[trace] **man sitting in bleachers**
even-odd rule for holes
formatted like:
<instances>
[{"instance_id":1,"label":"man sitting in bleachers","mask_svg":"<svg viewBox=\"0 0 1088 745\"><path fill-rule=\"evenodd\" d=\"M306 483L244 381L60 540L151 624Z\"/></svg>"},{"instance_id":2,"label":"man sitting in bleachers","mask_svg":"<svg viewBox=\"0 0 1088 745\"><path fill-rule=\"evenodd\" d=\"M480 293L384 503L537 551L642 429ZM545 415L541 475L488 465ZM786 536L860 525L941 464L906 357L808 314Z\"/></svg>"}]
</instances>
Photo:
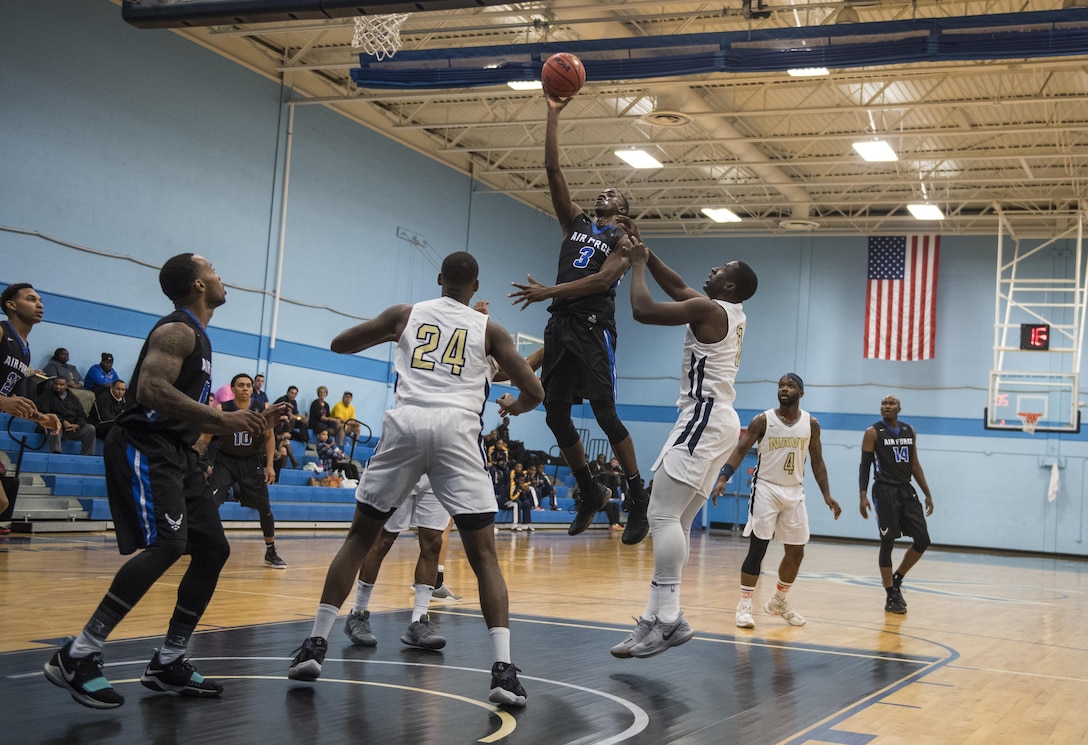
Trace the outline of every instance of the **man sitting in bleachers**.
<instances>
[{"instance_id":1,"label":"man sitting in bleachers","mask_svg":"<svg viewBox=\"0 0 1088 745\"><path fill-rule=\"evenodd\" d=\"M52 380L49 388L43 396L41 411L56 414L61 423L60 431L50 436L51 452L59 454L62 450L62 440L79 440L81 444L81 455L94 455L95 428L89 424L82 403L68 390L68 380L64 377L57 377Z\"/></svg>"}]
</instances>

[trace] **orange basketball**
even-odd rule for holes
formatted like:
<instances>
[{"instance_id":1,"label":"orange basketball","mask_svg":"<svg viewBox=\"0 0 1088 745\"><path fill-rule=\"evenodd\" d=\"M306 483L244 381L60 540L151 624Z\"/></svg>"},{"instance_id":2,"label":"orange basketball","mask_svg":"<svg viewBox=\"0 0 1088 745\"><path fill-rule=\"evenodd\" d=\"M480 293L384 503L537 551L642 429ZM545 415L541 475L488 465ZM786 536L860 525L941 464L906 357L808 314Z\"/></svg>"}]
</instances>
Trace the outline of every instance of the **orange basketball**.
<instances>
[{"instance_id":1,"label":"orange basketball","mask_svg":"<svg viewBox=\"0 0 1088 745\"><path fill-rule=\"evenodd\" d=\"M560 52L552 55L544 62L541 72L541 81L545 92L556 98L568 98L577 94L584 84L586 79L585 70L581 61L573 54Z\"/></svg>"}]
</instances>

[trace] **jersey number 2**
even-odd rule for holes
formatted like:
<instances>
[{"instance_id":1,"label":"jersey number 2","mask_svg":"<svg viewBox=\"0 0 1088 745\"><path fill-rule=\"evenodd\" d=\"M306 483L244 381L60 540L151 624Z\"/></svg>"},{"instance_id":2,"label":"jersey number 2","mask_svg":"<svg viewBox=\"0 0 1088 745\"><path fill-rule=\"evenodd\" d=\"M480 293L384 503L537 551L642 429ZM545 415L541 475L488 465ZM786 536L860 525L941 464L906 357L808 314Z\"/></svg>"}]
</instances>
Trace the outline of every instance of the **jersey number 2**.
<instances>
[{"instance_id":1,"label":"jersey number 2","mask_svg":"<svg viewBox=\"0 0 1088 745\"><path fill-rule=\"evenodd\" d=\"M428 356L442 345L441 331L437 326L430 324L423 324L417 330L416 337L421 343L414 348L412 359L412 368L426 370L435 370L436 363ZM465 357L467 334L467 328L455 328L446 344L439 360L441 364L449 365L451 375L460 376L466 361Z\"/></svg>"}]
</instances>

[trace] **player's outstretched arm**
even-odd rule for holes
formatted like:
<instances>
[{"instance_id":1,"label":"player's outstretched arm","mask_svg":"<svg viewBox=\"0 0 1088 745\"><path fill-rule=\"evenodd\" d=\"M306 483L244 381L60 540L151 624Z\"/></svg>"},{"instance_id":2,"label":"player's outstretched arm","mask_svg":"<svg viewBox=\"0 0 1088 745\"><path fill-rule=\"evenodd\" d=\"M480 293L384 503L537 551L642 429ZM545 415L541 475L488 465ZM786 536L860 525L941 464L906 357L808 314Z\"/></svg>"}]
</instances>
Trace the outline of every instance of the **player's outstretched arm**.
<instances>
[{"instance_id":1,"label":"player's outstretched arm","mask_svg":"<svg viewBox=\"0 0 1088 745\"><path fill-rule=\"evenodd\" d=\"M749 423L744 433L723 467L712 493L713 505L717 506L717 497L724 493L724 485L732 476L740 465L746 455L751 449L764 435L766 431L766 419L765 414L759 413Z\"/></svg>"},{"instance_id":2,"label":"player's outstretched arm","mask_svg":"<svg viewBox=\"0 0 1088 745\"><path fill-rule=\"evenodd\" d=\"M548 107L545 142L545 166L554 210L565 236L569 230L573 219L583 211L572 201L568 185L560 165L560 160L558 139L559 115L563 108L569 103L570 99L561 99L545 94Z\"/></svg>"},{"instance_id":3,"label":"player's outstretched arm","mask_svg":"<svg viewBox=\"0 0 1088 745\"><path fill-rule=\"evenodd\" d=\"M567 299L582 297L605 292L621 279L630 267L625 247L617 247L609 256L597 273L569 282L549 286L541 284L528 275L526 284L510 283L518 290L508 294L512 305L520 304L522 310L534 303L558 298Z\"/></svg>"},{"instance_id":4,"label":"player's outstretched arm","mask_svg":"<svg viewBox=\"0 0 1088 745\"><path fill-rule=\"evenodd\" d=\"M822 447L820 435L820 426L818 421L815 417L811 417L811 427L809 449L809 457L813 475L822 493L825 503L833 513L835 521L840 517L842 507L832 497L829 484L825 462L822 455Z\"/></svg>"},{"instance_id":5,"label":"player's outstretched arm","mask_svg":"<svg viewBox=\"0 0 1088 745\"><path fill-rule=\"evenodd\" d=\"M330 346L331 350L339 354L354 354L381 343L396 341L405 327L412 308L411 304L402 304L389 307L375 318L356 325L343 331L333 339Z\"/></svg>"},{"instance_id":6,"label":"player's outstretched arm","mask_svg":"<svg viewBox=\"0 0 1088 745\"><path fill-rule=\"evenodd\" d=\"M519 395L516 399L510 394L504 394L498 401L502 413L515 416L533 409L543 401L544 393L542 385L525 359L519 354L508 332L501 326L489 320L487 328L487 351L499 364L501 369L508 375L511 382L519 391Z\"/></svg>"}]
</instances>

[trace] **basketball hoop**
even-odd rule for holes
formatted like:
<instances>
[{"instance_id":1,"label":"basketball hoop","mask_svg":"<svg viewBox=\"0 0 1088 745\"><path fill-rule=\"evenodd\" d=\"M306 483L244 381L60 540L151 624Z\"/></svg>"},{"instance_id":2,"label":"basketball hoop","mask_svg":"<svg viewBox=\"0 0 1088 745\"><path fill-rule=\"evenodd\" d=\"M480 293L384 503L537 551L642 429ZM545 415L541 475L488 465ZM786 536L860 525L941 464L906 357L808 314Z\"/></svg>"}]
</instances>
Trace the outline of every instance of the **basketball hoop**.
<instances>
[{"instance_id":1,"label":"basketball hoop","mask_svg":"<svg viewBox=\"0 0 1088 745\"><path fill-rule=\"evenodd\" d=\"M1041 412L1017 412L1017 415L1021 421L1023 431L1029 434L1034 434L1035 432L1037 423L1041 417Z\"/></svg>"},{"instance_id":2,"label":"basketball hoop","mask_svg":"<svg viewBox=\"0 0 1088 745\"><path fill-rule=\"evenodd\" d=\"M354 17L354 36L352 42L353 48L361 48L365 53L375 56L379 61L387 57L392 57L402 46L400 31L401 26L409 14L391 14L387 15L358 16Z\"/></svg>"}]
</instances>

